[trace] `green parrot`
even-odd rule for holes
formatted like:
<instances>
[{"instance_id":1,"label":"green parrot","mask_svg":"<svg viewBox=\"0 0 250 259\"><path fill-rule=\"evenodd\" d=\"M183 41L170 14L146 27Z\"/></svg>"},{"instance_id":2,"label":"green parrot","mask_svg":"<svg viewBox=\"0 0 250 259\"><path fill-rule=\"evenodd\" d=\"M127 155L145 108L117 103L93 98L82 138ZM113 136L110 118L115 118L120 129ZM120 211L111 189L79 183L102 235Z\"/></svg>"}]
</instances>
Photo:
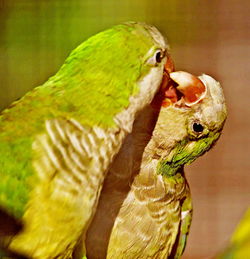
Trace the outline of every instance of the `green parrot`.
<instances>
[{"instance_id":1,"label":"green parrot","mask_svg":"<svg viewBox=\"0 0 250 259\"><path fill-rule=\"evenodd\" d=\"M239 223L235 231L232 236L230 244L226 250L220 255L216 258L221 259L245 259L250 258L250 208L248 208L245 214Z\"/></svg>"},{"instance_id":2,"label":"green parrot","mask_svg":"<svg viewBox=\"0 0 250 259\"><path fill-rule=\"evenodd\" d=\"M134 120L152 100L160 88L162 80L164 74L168 73L164 65L168 63L168 46L165 39L155 27L141 23L129 22L101 32L85 41L72 52L57 73L41 86L35 88L2 112L0 118L0 219L2 226L0 230L0 245L10 255L16 253L29 258L41 259L52 258L72 258L72 254L77 243L83 240L82 256L84 254L84 239L87 228L95 212L104 179L110 165L114 157L118 153L125 138L132 130Z\"/></svg>"},{"instance_id":3,"label":"green parrot","mask_svg":"<svg viewBox=\"0 0 250 259\"><path fill-rule=\"evenodd\" d=\"M207 74L197 77L182 71L169 73L172 80L165 90L163 98L155 99L151 106L136 119L133 132L127 138L121 150L115 159L105 180L95 216L88 230L86 242L87 255L88 259L117 258L121 259L146 258L164 259L169 258L180 258L184 250L192 217L192 204L189 187L184 172L184 165L192 162L211 148L218 139L221 134L227 113L223 92L220 84ZM153 124L149 114L155 113L155 106L160 102L162 106L153 133L145 131L148 125Z\"/></svg>"}]
</instances>

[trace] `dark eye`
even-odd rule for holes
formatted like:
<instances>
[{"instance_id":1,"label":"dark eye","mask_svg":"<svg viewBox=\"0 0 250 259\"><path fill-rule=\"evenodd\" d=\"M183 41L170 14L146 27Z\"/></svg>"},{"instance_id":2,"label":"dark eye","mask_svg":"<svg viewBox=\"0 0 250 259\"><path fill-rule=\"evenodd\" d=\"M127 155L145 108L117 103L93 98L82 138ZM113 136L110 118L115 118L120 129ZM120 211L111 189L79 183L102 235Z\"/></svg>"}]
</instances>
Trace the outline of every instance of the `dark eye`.
<instances>
[{"instance_id":1,"label":"dark eye","mask_svg":"<svg viewBox=\"0 0 250 259\"><path fill-rule=\"evenodd\" d=\"M155 56L155 59L157 63L160 63L163 57L162 52L160 51L158 51Z\"/></svg>"},{"instance_id":2,"label":"dark eye","mask_svg":"<svg viewBox=\"0 0 250 259\"><path fill-rule=\"evenodd\" d=\"M166 55L167 54L166 51L167 50L157 49L151 57L147 60L147 64L151 65L152 66L156 66L161 63L163 59Z\"/></svg>"},{"instance_id":3,"label":"dark eye","mask_svg":"<svg viewBox=\"0 0 250 259\"><path fill-rule=\"evenodd\" d=\"M157 63L161 63L162 59L166 56L166 50L157 50L154 55L154 57L155 61L154 61L157 65Z\"/></svg>"},{"instance_id":4,"label":"dark eye","mask_svg":"<svg viewBox=\"0 0 250 259\"><path fill-rule=\"evenodd\" d=\"M194 132L199 133L203 132L204 128L200 123L195 122L194 124L193 122L193 127L192 125Z\"/></svg>"}]
</instances>

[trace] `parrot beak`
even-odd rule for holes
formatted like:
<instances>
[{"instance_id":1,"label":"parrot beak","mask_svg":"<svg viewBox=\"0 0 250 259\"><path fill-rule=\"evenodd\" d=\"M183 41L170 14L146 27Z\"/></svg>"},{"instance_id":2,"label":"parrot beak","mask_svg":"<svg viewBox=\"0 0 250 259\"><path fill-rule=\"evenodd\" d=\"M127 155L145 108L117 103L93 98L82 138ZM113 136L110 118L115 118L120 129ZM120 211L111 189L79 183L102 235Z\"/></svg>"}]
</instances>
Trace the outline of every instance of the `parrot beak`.
<instances>
[{"instance_id":1,"label":"parrot beak","mask_svg":"<svg viewBox=\"0 0 250 259\"><path fill-rule=\"evenodd\" d=\"M171 57L168 55L167 57L167 61L164 67L164 72L168 73L168 74L174 71L175 71L174 63Z\"/></svg>"},{"instance_id":2,"label":"parrot beak","mask_svg":"<svg viewBox=\"0 0 250 259\"><path fill-rule=\"evenodd\" d=\"M172 59L168 54L167 57L167 61L164 66L163 76L159 92L156 95L151 104L152 107L158 109L162 106L168 106L172 103L170 100L165 101L166 97L166 94L165 94L171 86L169 86L169 83L173 81L171 79L169 74L175 70L174 65L174 63ZM174 99L173 102L175 101ZM177 102L177 99L176 100ZM164 105L163 104L164 102Z\"/></svg>"},{"instance_id":3,"label":"parrot beak","mask_svg":"<svg viewBox=\"0 0 250 259\"><path fill-rule=\"evenodd\" d=\"M207 88L199 78L189 73L182 71L173 72L174 70L174 65L173 61L169 55L167 61L164 67L162 82L160 88L160 90L155 97L151 104L153 108L166 107L173 105L180 107L187 106L185 107L190 107L201 101L205 97L207 92Z\"/></svg>"},{"instance_id":4,"label":"parrot beak","mask_svg":"<svg viewBox=\"0 0 250 259\"><path fill-rule=\"evenodd\" d=\"M206 87L201 80L197 77L189 73L182 71L176 71L178 72L173 72L169 74L170 78L177 84L176 88L181 94L181 101L179 101L183 103L187 106L190 107L199 102L203 99L206 95L207 90Z\"/></svg>"},{"instance_id":5,"label":"parrot beak","mask_svg":"<svg viewBox=\"0 0 250 259\"><path fill-rule=\"evenodd\" d=\"M170 78L170 73L176 70L174 68L174 63L171 57L168 54L167 59L167 61L164 66L164 69L162 82L160 87L160 91L163 91L167 89L168 84L171 79Z\"/></svg>"}]
</instances>

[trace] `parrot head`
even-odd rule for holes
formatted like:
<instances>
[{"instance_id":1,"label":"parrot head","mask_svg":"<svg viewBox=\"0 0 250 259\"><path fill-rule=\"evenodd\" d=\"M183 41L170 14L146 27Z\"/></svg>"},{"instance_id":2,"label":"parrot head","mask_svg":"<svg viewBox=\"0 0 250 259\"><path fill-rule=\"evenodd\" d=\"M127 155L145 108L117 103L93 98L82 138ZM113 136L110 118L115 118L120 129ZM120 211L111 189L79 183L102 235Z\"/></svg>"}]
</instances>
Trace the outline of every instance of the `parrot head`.
<instances>
[{"instance_id":1,"label":"parrot head","mask_svg":"<svg viewBox=\"0 0 250 259\"><path fill-rule=\"evenodd\" d=\"M173 175L185 164L189 164L202 154L209 150L218 139L222 131L223 126L227 116L227 111L224 97L222 89L220 85L216 80L209 76L204 74L198 77L183 71L169 73L170 81L168 80L167 86L162 92L160 103L162 107L158 119L153 135L152 147L149 149L154 152L153 157L159 159L158 169L158 173L169 176Z\"/></svg>"},{"instance_id":2,"label":"parrot head","mask_svg":"<svg viewBox=\"0 0 250 259\"><path fill-rule=\"evenodd\" d=\"M114 26L110 29L101 32L91 37L81 44L72 52L56 75L51 78L47 84L60 86L70 86L65 100L74 107L83 102L82 99L86 99L86 92L89 93L88 103L89 103L88 117L92 120L96 120L101 116L105 116L105 114L113 115L114 120L103 119L101 123L111 126L114 121L121 126L121 120L124 125L129 125L129 121L133 121L134 117L147 105L150 103L159 89L163 78L163 73L168 74L171 69L172 64L171 59L168 53L168 45L165 39L155 27L144 23L132 22L128 22L123 24ZM84 89L82 98L79 89L79 85L83 85ZM77 110L82 110L78 106ZM74 94L77 90L78 94Z\"/></svg>"}]
</instances>

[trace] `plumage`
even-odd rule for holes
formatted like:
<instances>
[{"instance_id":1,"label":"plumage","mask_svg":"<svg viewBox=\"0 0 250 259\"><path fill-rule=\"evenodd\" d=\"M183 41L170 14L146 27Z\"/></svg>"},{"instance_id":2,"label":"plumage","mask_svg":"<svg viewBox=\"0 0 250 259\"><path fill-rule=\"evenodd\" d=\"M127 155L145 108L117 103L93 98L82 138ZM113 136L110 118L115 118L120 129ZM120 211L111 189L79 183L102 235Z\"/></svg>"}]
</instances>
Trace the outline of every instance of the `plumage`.
<instances>
[{"instance_id":1,"label":"plumage","mask_svg":"<svg viewBox=\"0 0 250 259\"><path fill-rule=\"evenodd\" d=\"M201 81L205 88L206 93L197 95L193 102L184 95L169 106L165 107L165 101L161 110L152 134L145 130L151 122L155 109L149 106L147 111L141 114L135 122L133 132L127 138L121 150L112 165L105 181L96 213L87 233L87 255L89 259L106 258L110 259L117 258L158 258L180 258L184 250L192 216L192 203L188 184L185 178L183 167L193 161L199 156L207 152L220 136L227 114L224 97L220 84L207 75L203 75L192 82ZM176 85L183 72L174 72Z\"/></svg>"},{"instance_id":2,"label":"plumage","mask_svg":"<svg viewBox=\"0 0 250 259\"><path fill-rule=\"evenodd\" d=\"M35 258L71 258L77 242L85 233L96 207L104 178L112 159L119 150L127 134L131 132L133 121L144 107L151 102L159 87L162 80L164 65L167 59L167 45L161 34L153 27L145 24L130 22L101 32L85 41L72 52L58 72L42 85L34 89L1 113L0 118L0 200L1 210L6 211L11 218L19 219L23 228L10 239L4 238L4 246L13 251ZM161 55L160 59L155 59L158 51Z\"/></svg>"}]
</instances>

